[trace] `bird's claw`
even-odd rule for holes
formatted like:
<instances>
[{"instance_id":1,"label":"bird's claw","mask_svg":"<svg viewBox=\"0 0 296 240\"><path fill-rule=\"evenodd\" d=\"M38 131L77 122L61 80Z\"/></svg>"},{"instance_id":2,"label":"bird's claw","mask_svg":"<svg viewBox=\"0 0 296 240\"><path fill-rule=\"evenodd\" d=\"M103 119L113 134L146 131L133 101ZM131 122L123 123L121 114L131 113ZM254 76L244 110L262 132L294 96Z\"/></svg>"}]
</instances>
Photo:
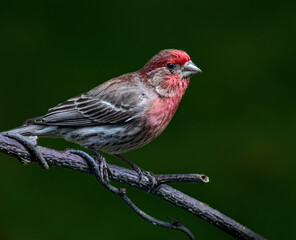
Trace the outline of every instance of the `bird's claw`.
<instances>
[{"instance_id":1,"label":"bird's claw","mask_svg":"<svg viewBox=\"0 0 296 240\"><path fill-rule=\"evenodd\" d=\"M152 172L146 171L135 165L132 169L138 173L139 181L142 181L143 180L143 176L147 177L149 180L151 184L150 188L149 188L150 190L148 191L150 191L156 188L159 184L155 176Z\"/></svg>"},{"instance_id":2,"label":"bird's claw","mask_svg":"<svg viewBox=\"0 0 296 240\"><path fill-rule=\"evenodd\" d=\"M121 155L117 154L113 154L117 157L128 164L128 165L132 167L132 169L138 173L139 182L141 182L143 180L143 176L146 176L149 180L151 183L150 188L149 186L149 191L154 190L159 184L158 180L157 179L154 175L153 173L146 171L142 169L138 166Z\"/></svg>"},{"instance_id":3,"label":"bird's claw","mask_svg":"<svg viewBox=\"0 0 296 240\"><path fill-rule=\"evenodd\" d=\"M15 140L25 147L31 155L32 158L35 158L41 167L42 168L47 170L49 167L48 163L46 161L40 151L37 150L37 138L35 137L26 137L16 133L11 132L7 132L2 134L7 137Z\"/></svg>"},{"instance_id":4,"label":"bird's claw","mask_svg":"<svg viewBox=\"0 0 296 240\"><path fill-rule=\"evenodd\" d=\"M71 149L67 149L68 152L75 154L83 158L89 165L91 169L95 176L102 185L108 186L110 185L109 181L109 177L111 174L111 172L105 160L100 154L96 153L95 153L94 157L92 157L88 154L80 150Z\"/></svg>"},{"instance_id":5,"label":"bird's claw","mask_svg":"<svg viewBox=\"0 0 296 240\"><path fill-rule=\"evenodd\" d=\"M100 155L95 154L94 157L94 158L98 164L99 165L99 169L101 180L105 182L105 184L109 185L110 184L109 179L109 175L110 177L112 173L111 172L104 158Z\"/></svg>"}]
</instances>

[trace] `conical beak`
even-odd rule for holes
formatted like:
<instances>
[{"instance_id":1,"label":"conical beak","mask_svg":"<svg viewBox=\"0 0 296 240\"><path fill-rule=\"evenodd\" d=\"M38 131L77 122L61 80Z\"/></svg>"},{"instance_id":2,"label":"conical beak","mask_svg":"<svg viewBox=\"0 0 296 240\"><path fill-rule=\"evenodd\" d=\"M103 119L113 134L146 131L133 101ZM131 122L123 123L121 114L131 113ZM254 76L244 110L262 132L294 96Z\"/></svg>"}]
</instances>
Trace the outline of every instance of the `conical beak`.
<instances>
[{"instance_id":1,"label":"conical beak","mask_svg":"<svg viewBox=\"0 0 296 240\"><path fill-rule=\"evenodd\" d=\"M187 61L189 62L185 63L182 69L182 76L183 78L187 78L196 74L202 72L192 61Z\"/></svg>"}]
</instances>

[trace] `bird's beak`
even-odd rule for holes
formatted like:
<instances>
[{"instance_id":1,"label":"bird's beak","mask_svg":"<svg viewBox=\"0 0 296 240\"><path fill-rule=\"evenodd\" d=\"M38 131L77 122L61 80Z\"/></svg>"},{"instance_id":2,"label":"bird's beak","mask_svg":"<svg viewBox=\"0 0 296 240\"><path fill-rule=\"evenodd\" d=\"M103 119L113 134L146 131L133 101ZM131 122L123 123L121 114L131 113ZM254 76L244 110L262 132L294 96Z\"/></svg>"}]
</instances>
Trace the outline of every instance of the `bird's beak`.
<instances>
[{"instance_id":1,"label":"bird's beak","mask_svg":"<svg viewBox=\"0 0 296 240\"><path fill-rule=\"evenodd\" d=\"M192 61L189 61L185 63L182 69L182 76L183 78L187 78L196 74L202 72Z\"/></svg>"}]
</instances>

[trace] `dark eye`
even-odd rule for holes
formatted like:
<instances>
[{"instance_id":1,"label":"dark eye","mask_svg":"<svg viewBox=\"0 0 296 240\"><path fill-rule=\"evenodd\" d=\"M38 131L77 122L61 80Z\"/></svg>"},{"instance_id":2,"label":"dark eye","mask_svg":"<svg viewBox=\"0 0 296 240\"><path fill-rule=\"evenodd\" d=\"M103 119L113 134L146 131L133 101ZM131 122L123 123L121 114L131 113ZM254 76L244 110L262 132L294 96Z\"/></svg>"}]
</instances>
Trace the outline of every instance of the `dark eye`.
<instances>
[{"instance_id":1,"label":"dark eye","mask_svg":"<svg viewBox=\"0 0 296 240\"><path fill-rule=\"evenodd\" d=\"M168 63L167 66L168 69L173 69L175 66L176 65L172 63Z\"/></svg>"}]
</instances>

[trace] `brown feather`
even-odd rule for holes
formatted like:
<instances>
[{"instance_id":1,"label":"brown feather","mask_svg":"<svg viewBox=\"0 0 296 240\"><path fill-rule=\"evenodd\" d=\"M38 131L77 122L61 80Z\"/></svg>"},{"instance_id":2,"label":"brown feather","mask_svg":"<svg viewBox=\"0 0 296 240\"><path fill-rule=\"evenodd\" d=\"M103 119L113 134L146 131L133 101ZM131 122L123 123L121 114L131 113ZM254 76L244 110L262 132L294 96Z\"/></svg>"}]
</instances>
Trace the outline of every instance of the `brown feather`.
<instances>
[{"instance_id":1,"label":"brown feather","mask_svg":"<svg viewBox=\"0 0 296 240\"><path fill-rule=\"evenodd\" d=\"M106 82L86 93L75 97L64 102L53 108L49 109L49 111L46 115L39 117L27 120L25 124L39 124L53 126L71 126L76 127L123 123L138 116L143 113L143 109L148 101L147 97L140 91L137 85L138 81L132 81L136 74L127 74ZM128 82L128 88L127 85L127 80Z\"/></svg>"}]
</instances>

